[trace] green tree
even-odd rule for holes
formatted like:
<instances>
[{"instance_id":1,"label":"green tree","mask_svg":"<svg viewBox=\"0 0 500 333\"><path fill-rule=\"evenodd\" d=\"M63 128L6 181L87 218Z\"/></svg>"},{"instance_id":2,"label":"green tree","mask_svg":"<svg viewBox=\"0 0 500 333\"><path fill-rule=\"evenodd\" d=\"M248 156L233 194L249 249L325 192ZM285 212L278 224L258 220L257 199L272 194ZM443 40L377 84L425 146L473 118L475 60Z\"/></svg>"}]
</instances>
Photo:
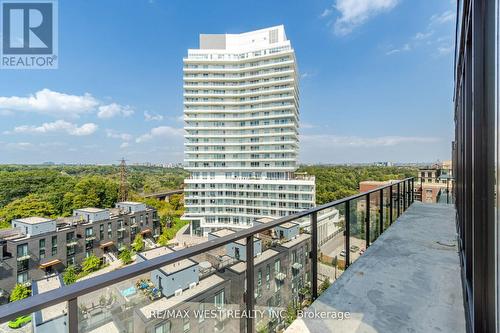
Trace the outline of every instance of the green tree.
<instances>
[{"instance_id":1,"label":"green tree","mask_svg":"<svg viewBox=\"0 0 500 333\"><path fill-rule=\"evenodd\" d=\"M23 198L15 200L8 204L0 210L0 220L9 223L14 219L19 218L34 216L47 217L51 218L56 216L56 211L54 207L49 202L42 200L39 195L31 194Z\"/></svg>"},{"instance_id":2,"label":"green tree","mask_svg":"<svg viewBox=\"0 0 500 333\"><path fill-rule=\"evenodd\" d=\"M94 255L91 255L83 260L82 265L82 271L86 274L93 272L99 269L101 265L101 260Z\"/></svg>"},{"instance_id":3,"label":"green tree","mask_svg":"<svg viewBox=\"0 0 500 333\"><path fill-rule=\"evenodd\" d=\"M63 275L63 280L65 284L65 285L69 285L75 283L77 280L78 275L76 269L77 268L73 265L70 265L64 270Z\"/></svg>"},{"instance_id":4,"label":"green tree","mask_svg":"<svg viewBox=\"0 0 500 333\"><path fill-rule=\"evenodd\" d=\"M161 234L158 238L157 240L157 244L161 246L166 246L173 237L171 237L171 231L168 230L171 228L163 227L162 233Z\"/></svg>"},{"instance_id":5,"label":"green tree","mask_svg":"<svg viewBox=\"0 0 500 333\"><path fill-rule=\"evenodd\" d=\"M136 235L132 245L132 247L135 252L139 252L143 250L144 246L144 242L143 237L141 234L137 234L139 235Z\"/></svg>"},{"instance_id":6,"label":"green tree","mask_svg":"<svg viewBox=\"0 0 500 333\"><path fill-rule=\"evenodd\" d=\"M287 306L286 313L285 322L287 326L292 324L292 323L297 317L297 313L298 309L297 306L293 305L294 304L290 304Z\"/></svg>"},{"instance_id":7,"label":"green tree","mask_svg":"<svg viewBox=\"0 0 500 333\"><path fill-rule=\"evenodd\" d=\"M84 207L95 207L106 208L111 207L118 201L118 192L119 186L117 182L108 178L98 175L91 176L85 176L78 181L74 187L71 194L64 194L64 208L69 211Z\"/></svg>"},{"instance_id":8,"label":"green tree","mask_svg":"<svg viewBox=\"0 0 500 333\"><path fill-rule=\"evenodd\" d=\"M132 254L130 250L131 249L125 248L120 252L118 256L120 260L121 260L124 265L126 265L132 262Z\"/></svg>"},{"instance_id":9,"label":"green tree","mask_svg":"<svg viewBox=\"0 0 500 333\"><path fill-rule=\"evenodd\" d=\"M331 284L329 278L325 278L319 287L319 292L320 294L327 290L330 286Z\"/></svg>"},{"instance_id":10,"label":"green tree","mask_svg":"<svg viewBox=\"0 0 500 333\"><path fill-rule=\"evenodd\" d=\"M181 194L175 194L171 196L170 197L169 202L172 206L172 208L176 211L180 209L182 205L183 195Z\"/></svg>"},{"instance_id":11,"label":"green tree","mask_svg":"<svg viewBox=\"0 0 500 333\"><path fill-rule=\"evenodd\" d=\"M24 299L30 296L31 291L30 290L26 285L22 284L16 284L12 291L11 292L10 297L10 301L12 302Z\"/></svg>"}]
</instances>

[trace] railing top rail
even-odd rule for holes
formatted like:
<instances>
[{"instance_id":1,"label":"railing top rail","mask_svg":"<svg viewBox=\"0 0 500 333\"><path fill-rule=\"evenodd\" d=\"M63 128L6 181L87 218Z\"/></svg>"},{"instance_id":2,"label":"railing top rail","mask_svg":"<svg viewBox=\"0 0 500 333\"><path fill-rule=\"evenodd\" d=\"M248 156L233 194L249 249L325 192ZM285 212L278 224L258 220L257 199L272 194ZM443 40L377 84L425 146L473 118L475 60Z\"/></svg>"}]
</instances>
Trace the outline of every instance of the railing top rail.
<instances>
[{"instance_id":1,"label":"railing top rail","mask_svg":"<svg viewBox=\"0 0 500 333\"><path fill-rule=\"evenodd\" d=\"M414 177L409 177L371 190L344 198L287 216L280 218L268 223L256 225L229 235L204 242L200 244L135 264L91 278L60 288L32 296L28 298L0 306L0 323L15 319L20 316L36 312L44 308L61 303L104 288L131 278L144 274L172 263L198 255L233 242L259 233L273 228L280 225L318 212L344 203L382 190L407 181L414 179Z\"/></svg>"}]
</instances>

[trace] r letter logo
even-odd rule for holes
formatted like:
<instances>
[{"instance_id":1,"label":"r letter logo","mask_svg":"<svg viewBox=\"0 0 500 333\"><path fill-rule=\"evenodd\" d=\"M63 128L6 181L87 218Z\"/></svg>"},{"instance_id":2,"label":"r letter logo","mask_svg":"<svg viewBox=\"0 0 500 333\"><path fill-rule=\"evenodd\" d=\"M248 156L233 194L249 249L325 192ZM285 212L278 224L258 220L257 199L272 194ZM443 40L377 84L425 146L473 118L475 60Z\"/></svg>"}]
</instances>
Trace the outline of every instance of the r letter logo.
<instances>
[{"instance_id":1,"label":"r letter logo","mask_svg":"<svg viewBox=\"0 0 500 333\"><path fill-rule=\"evenodd\" d=\"M52 0L24 1L4 0L0 2L1 6L1 18L2 40L0 52L1 58L0 68L5 69L54 69L58 67L57 22L57 2Z\"/></svg>"}]
</instances>

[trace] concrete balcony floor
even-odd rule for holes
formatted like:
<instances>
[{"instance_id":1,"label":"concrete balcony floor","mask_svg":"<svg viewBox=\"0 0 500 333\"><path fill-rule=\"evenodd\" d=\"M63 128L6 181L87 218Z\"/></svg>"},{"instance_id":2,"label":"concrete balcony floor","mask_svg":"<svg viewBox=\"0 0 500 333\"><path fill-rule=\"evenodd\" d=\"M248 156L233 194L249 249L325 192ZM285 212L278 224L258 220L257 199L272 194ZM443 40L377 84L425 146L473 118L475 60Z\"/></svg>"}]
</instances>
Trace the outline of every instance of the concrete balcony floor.
<instances>
[{"instance_id":1,"label":"concrete balcony floor","mask_svg":"<svg viewBox=\"0 0 500 333\"><path fill-rule=\"evenodd\" d=\"M455 212L453 205L425 204L416 201L387 231L382 234L348 270L308 308L307 312L334 311L350 312L350 319L315 319L303 318L295 320L285 332L289 333L318 332L381 332L385 333L418 332L465 332L465 319L459 261L456 237Z\"/></svg>"}]
</instances>

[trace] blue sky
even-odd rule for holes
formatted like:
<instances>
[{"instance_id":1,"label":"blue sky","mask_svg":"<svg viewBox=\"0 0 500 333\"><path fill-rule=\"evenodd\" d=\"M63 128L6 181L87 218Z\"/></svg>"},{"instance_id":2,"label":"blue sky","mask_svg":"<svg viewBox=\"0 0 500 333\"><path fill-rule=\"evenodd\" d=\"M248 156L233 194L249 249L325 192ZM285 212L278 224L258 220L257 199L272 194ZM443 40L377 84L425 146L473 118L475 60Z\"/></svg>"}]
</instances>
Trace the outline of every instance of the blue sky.
<instances>
[{"instance_id":1,"label":"blue sky","mask_svg":"<svg viewBox=\"0 0 500 333\"><path fill-rule=\"evenodd\" d=\"M182 104L182 59L190 48L197 48L199 33L237 33L282 24L296 52L301 78L301 144L300 161L304 163L338 163L383 161L404 162L424 162L449 159L453 129L453 111L452 106L455 3L449 0L390 0L264 1L60 0L59 5L59 68L55 70L0 70L0 163L40 163L46 161L73 163L114 163L123 156L131 162L181 162L183 157Z\"/></svg>"}]
</instances>

